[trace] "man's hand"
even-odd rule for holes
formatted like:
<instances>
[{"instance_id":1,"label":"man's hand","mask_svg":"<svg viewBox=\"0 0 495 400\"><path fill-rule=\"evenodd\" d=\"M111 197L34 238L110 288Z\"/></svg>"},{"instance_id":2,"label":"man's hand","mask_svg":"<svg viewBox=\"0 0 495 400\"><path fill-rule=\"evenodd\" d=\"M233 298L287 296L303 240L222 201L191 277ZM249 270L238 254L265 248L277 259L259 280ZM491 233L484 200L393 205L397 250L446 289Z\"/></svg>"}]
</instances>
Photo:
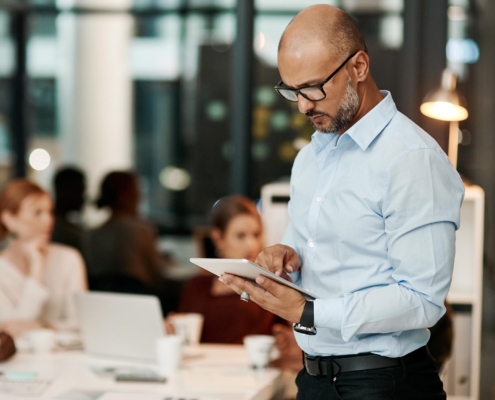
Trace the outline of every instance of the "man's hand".
<instances>
[{"instance_id":1,"label":"man's hand","mask_svg":"<svg viewBox=\"0 0 495 400\"><path fill-rule=\"evenodd\" d=\"M298 271L301 265L301 261L295 250L288 246L279 244L265 248L257 257L255 263L272 272L292 282L292 279L286 274Z\"/></svg>"},{"instance_id":2,"label":"man's hand","mask_svg":"<svg viewBox=\"0 0 495 400\"><path fill-rule=\"evenodd\" d=\"M258 276L256 279L257 286L242 278L228 274L224 274L218 279L233 289L239 295L246 291L250 296L250 300L255 302L263 308L275 314L288 321L295 323L299 322L303 312L306 301L302 295L297 291L275 282L263 276Z\"/></svg>"}]
</instances>

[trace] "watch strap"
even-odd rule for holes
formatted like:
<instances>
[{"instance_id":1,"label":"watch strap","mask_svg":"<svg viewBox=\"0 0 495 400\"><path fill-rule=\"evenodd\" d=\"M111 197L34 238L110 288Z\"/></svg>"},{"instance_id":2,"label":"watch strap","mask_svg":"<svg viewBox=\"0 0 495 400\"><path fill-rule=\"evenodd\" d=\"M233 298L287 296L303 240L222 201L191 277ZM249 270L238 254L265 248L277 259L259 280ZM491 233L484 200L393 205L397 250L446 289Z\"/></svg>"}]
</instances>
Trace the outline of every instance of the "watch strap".
<instances>
[{"instance_id":1,"label":"watch strap","mask_svg":"<svg viewBox=\"0 0 495 400\"><path fill-rule=\"evenodd\" d=\"M312 301L307 300L300 320L299 324L306 327L314 327L314 302Z\"/></svg>"}]
</instances>

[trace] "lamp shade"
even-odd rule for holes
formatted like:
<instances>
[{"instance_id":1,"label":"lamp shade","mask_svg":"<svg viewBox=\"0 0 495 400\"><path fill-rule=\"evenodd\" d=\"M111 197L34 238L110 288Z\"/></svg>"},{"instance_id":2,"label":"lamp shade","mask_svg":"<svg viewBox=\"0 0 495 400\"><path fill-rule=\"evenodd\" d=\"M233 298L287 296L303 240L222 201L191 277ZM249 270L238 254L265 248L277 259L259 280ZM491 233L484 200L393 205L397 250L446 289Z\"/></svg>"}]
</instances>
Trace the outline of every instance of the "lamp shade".
<instances>
[{"instance_id":1,"label":"lamp shade","mask_svg":"<svg viewBox=\"0 0 495 400\"><path fill-rule=\"evenodd\" d=\"M440 88L430 91L424 99L420 107L420 111L425 115L431 118L447 121L461 121L468 118L468 113L465 100L456 90L456 75L451 71L447 69L443 71L442 80L442 84Z\"/></svg>"}]
</instances>

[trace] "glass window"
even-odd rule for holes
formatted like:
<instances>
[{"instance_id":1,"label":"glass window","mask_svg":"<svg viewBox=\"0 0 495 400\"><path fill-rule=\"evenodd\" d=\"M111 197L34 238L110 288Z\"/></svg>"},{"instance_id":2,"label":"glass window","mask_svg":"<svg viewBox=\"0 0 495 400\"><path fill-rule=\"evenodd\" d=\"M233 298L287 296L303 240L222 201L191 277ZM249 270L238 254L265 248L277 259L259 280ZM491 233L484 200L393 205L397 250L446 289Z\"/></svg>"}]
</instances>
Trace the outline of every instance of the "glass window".
<instances>
[{"instance_id":1,"label":"glass window","mask_svg":"<svg viewBox=\"0 0 495 400\"><path fill-rule=\"evenodd\" d=\"M56 4L56 0L28 0L28 4L29 3L35 6L53 6Z\"/></svg>"},{"instance_id":2,"label":"glass window","mask_svg":"<svg viewBox=\"0 0 495 400\"><path fill-rule=\"evenodd\" d=\"M27 153L26 160L33 151L40 148L47 151L51 158L51 162L47 169L42 171L37 171L32 168L28 167L28 175L47 188L51 188L51 177L55 169L59 147L57 132L57 95L56 82L57 60L57 42L56 13L32 13L28 15L27 50L27 71L28 75L27 86ZM39 2L35 5L46 5L48 2Z\"/></svg>"},{"instance_id":3,"label":"glass window","mask_svg":"<svg viewBox=\"0 0 495 400\"><path fill-rule=\"evenodd\" d=\"M278 43L284 30L294 15L267 15L261 14L256 17L254 46L256 58L255 69L255 82L253 94L253 105L252 138L251 155L253 163L251 196L259 198L261 188L264 184L289 177L294 159L300 149L309 142L314 130L305 116L300 113L297 108L297 103L289 103L279 96L273 89L280 77L277 66L277 53ZM295 4L288 2L287 6L293 8Z\"/></svg>"},{"instance_id":4,"label":"glass window","mask_svg":"<svg viewBox=\"0 0 495 400\"><path fill-rule=\"evenodd\" d=\"M259 196L261 187L265 184L285 177L289 178L294 159L300 149L309 142L314 130L305 116L299 113L296 103L290 103L285 101L272 90L280 78L277 67L277 53L278 43L283 31L300 7L300 2L285 1L283 7L276 1L259 1L258 8L267 10L271 7L295 11L291 13L259 13L255 20L254 45L256 60L253 119L252 144L251 153L253 161L253 184L251 194L254 198ZM400 83L396 66L399 61L403 40L402 1L376 1L372 2L356 1L344 1L342 5L346 7L357 20L365 35L370 54L372 74L379 87L394 92Z\"/></svg>"},{"instance_id":5,"label":"glass window","mask_svg":"<svg viewBox=\"0 0 495 400\"><path fill-rule=\"evenodd\" d=\"M13 40L10 35L10 19L8 14L4 11L0 11L0 186L3 186L10 176L11 158L10 131L9 123L12 103L11 105L12 82L11 78L15 65Z\"/></svg>"},{"instance_id":6,"label":"glass window","mask_svg":"<svg viewBox=\"0 0 495 400\"><path fill-rule=\"evenodd\" d=\"M231 153L230 145L232 73L231 69L232 47L236 34L235 0L134 0L134 10L152 9L154 13L138 12L134 14L134 35L130 43L129 65L133 77L135 166L141 175L145 193L143 207L147 217L157 222L165 232L187 231L196 225L205 223L215 201L229 193ZM249 150L253 161L251 197L259 197L261 185L289 175L295 155L310 139L313 129L305 117L298 112L296 105L286 102L272 90L279 78L277 67L277 47L281 34L291 19L301 8L301 2L293 0L258 0L253 42L255 57L253 100L252 146ZM28 51L29 151L39 147L45 148L53 157L56 165L59 149L57 102L57 12L30 13ZM330 1L326 2L351 10L365 32L372 60L379 60L379 67L372 62L372 72L379 86L393 91L397 84L397 64L402 42L402 1L383 0L370 3L365 7L363 1ZM7 81L13 58L2 57L0 61L0 112L6 116L8 106ZM7 16L0 16L0 55L9 54ZM5 117L0 117L0 147L3 142L1 124ZM36 5L48 5L54 2L37 0ZM49 172L42 175L51 178Z\"/></svg>"},{"instance_id":7,"label":"glass window","mask_svg":"<svg viewBox=\"0 0 495 400\"><path fill-rule=\"evenodd\" d=\"M455 72L458 77L458 83L457 87L459 91L466 99L469 108L475 101L474 85L472 71L472 65L479 61L480 53L480 47L478 43L480 35L477 16L475 12L476 8L471 4L470 0L450 0L447 12L448 22L448 39L446 49L447 64L448 68ZM470 131L472 128L473 119L469 118L460 122L459 143L461 146L459 149L459 169L462 170L464 153L463 147L471 145L473 137Z\"/></svg>"},{"instance_id":8,"label":"glass window","mask_svg":"<svg viewBox=\"0 0 495 400\"><path fill-rule=\"evenodd\" d=\"M459 77L461 81L467 79L468 69L468 64L474 64L479 61L480 51L478 43L474 40L477 32L474 31L473 21L474 19L470 9L469 0L450 0L447 13L448 19L448 40L446 50L446 54L449 68L453 70Z\"/></svg>"},{"instance_id":9,"label":"glass window","mask_svg":"<svg viewBox=\"0 0 495 400\"><path fill-rule=\"evenodd\" d=\"M322 1L309 0L302 2L299 0L256 0L255 3L256 9L261 11L265 11L269 10L274 11L290 11L297 12L306 7L316 4L322 3ZM328 0L323 3L338 6L340 2L339 0Z\"/></svg>"},{"instance_id":10,"label":"glass window","mask_svg":"<svg viewBox=\"0 0 495 400\"><path fill-rule=\"evenodd\" d=\"M196 9L197 10L224 9L230 9L236 6L236 0L134 0L133 8L140 9L154 8L168 10L176 10L180 8L188 10Z\"/></svg>"},{"instance_id":11,"label":"glass window","mask_svg":"<svg viewBox=\"0 0 495 400\"><path fill-rule=\"evenodd\" d=\"M231 8L235 7L236 3L236 0L188 0L187 2L187 6L192 7L214 7L227 8Z\"/></svg>"},{"instance_id":12,"label":"glass window","mask_svg":"<svg viewBox=\"0 0 495 400\"><path fill-rule=\"evenodd\" d=\"M350 13L367 12L401 12L403 9L403 0L342 0L342 8Z\"/></svg>"},{"instance_id":13,"label":"glass window","mask_svg":"<svg viewBox=\"0 0 495 400\"><path fill-rule=\"evenodd\" d=\"M137 24L153 34L146 38L140 37L133 40L132 68L135 81L135 132L136 166L143 178L143 185L147 194L144 209L150 218L161 224L163 231L174 231L187 230L198 224L204 224L215 201L228 194L229 170L228 145L230 126L229 114L230 78L230 50L235 34L235 19L233 13L217 12L193 12L183 17L173 14L158 18L148 18L136 17ZM216 178L211 179L213 170Z\"/></svg>"}]
</instances>

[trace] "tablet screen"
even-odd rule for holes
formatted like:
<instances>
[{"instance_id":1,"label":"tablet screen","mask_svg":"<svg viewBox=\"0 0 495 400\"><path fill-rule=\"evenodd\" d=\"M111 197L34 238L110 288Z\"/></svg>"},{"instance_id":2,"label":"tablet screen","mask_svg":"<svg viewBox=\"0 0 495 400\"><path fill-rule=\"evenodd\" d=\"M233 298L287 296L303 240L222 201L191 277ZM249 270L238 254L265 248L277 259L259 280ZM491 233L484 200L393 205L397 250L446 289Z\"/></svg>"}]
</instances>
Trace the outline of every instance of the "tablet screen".
<instances>
[{"instance_id":1,"label":"tablet screen","mask_svg":"<svg viewBox=\"0 0 495 400\"><path fill-rule=\"evenodd\" d=\"M313 300L317 298L317 296L282 278L254 263L245 259L225 259L203 258L191 258L190 261L204 269L218 276L227 273L238 276L250 281L254 282L257 276L262 275L279 283L292 288L298 291L308 300Z\"/></svg>"}]
</instances>

